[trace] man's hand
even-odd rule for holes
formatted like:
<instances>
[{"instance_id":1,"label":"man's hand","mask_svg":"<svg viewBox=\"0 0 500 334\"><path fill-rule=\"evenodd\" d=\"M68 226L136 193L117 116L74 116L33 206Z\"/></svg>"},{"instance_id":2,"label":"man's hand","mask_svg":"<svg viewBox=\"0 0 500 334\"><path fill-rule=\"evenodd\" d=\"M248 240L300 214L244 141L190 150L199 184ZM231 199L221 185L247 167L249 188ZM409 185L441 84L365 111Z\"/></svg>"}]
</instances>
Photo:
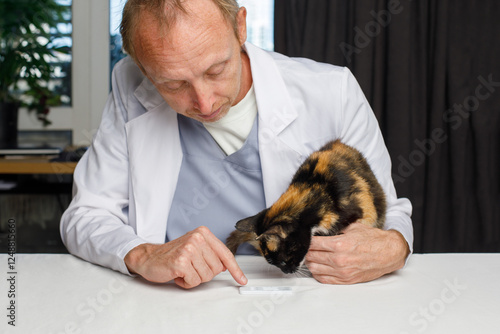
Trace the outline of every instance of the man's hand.
<instances>
[{"instance_id":1,"label":"man's hand","mask_svg":"<svg viewBox=\"0 0 500 334\"><path fill-rule=\"evenodd\" d=\"M134 248L126 255L124 260L130 272L139 275L150 281L160 283L167 282L173 279L177 285L187 289L209 281L227 268L238 284L246 285L247 280L229 249L205 227L200 227L179 238L164 244L157 245L151 244L143 244Z\"/></svg>"},{"instance_id":2,"label":"man's hand","mask_svg":"<svg viewBox=\"0 0 500 334\"><path fill-rule=\"evenodd\" d=\"M378 278L386 274L402 268L409 253L407 242L399 232L392 230L387 231L367 226L358 222L348 226L341 235L333 236L313 236L309 250L306 256L306 264L315 279L322 283L335 284L351 284L370 281Z\"/></svg>"}]
</instances>

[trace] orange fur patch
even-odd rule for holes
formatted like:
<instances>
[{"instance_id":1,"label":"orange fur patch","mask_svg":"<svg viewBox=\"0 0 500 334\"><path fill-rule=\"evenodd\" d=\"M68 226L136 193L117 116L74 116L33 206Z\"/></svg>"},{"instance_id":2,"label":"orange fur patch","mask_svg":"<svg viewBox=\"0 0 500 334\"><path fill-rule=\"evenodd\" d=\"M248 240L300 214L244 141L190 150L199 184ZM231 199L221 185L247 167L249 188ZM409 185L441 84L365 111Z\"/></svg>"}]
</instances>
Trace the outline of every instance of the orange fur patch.
<instances>
[{"instance_id":1,"label":"orange fur patch","mask_svg":"<svg viewBox=\"0 0 500 334\"><path fill-rule=\"evenodd\" d=\"M334 212L330 212L326 214L325 214L323 218L318 225L321 228L328 230L333 226L335 225L335 224L338 220L339 216L335 213Z\"/></svg>"},{"instance_id":2,"label":"orange fur patch","mask_svg":"<svg viewBox=\"0 0 500 334\"><path fill-rule=\"evenodd\" d=\"M296 205L303 203L302 199L306 197L310 190L308 189L301 189L294 185L291 185L286 192L282 194L280 198L272 205L266 215L270 219L279 215L288 210L292 209L293 212L289 212L292 216L295 211L302 209L302 205Z\"/></svg>"},{"instance_id":3,"label":"orange fur patch","mask_svg":"<svg viewBox=\"0 0 500 334\"><path fill-rule=\"evenodd\" d=\"M357 155L351 148L339 142L334 142L330 147L329 151L316 152L312 156L318 159L318 162L316 166L315 171L319 173L330 173L330 168L333 164L336 169L350 169L351 167L345 158L347 157L352 159L356 159Z\"/></svg>"},{"instance_id":4,"label":"orange fur patch","mask_svg":"<svg viewBox=\"0 0 500 334\"><path fill-rule=\"evenodd\" d=\"M267 238L267 242L266 244L269 251L273 252L277 251L279 244L279 238L275 236L270 236Z\"/></svg>"},{"instance_id":5,"label":"orange fur patch","mask_svg":"<svg viewBox=\"0 0 500 334\"><path fill-rule=\"evenodd\" d=\"M260 246L260 242L254 238L250 240L247 242L251 245L256 249L262 254L262 251Z\"/></svg>"},{"instance_id":6,"label":"orange fur patch","mask_svg":"<svg viewBox=\"0 0 500 334\"><path fill-rule=\"evenodd\" d=\"M331 152L335 152L336 155L343 155L350 156L352 157L354 152L353 152L352 148L346 145L339 141L335 141L331 146L330 150Z\"/></svg>"},{"instance_id":7,"label":"orange fur patch","mask_svg":"<svg viewBox=\"0 0 500 334\"><path fill-rule=\"evenodd\" d=\"M331 158L329 153L325 152L321 152L316 154L318 160L314 171L321 174L325 174L329 172L329 168L331 163Z\"/></svg>"},{"instance_id":8,"label":"orange fur patch","mask_svg":"<svg viewBox=\"0 0 500 334\"><path fill-rule=\"evenodd\" d=\"M362 178L358 175L352 172L352 176L356 181L355 186L361 191L354 196L359 200L359 204L363 211L363 220L374 226L376 225L378 217L377 212L375 206L373 202L373 196L370 190L369 184Z\"/></svg>"}]
</instances>

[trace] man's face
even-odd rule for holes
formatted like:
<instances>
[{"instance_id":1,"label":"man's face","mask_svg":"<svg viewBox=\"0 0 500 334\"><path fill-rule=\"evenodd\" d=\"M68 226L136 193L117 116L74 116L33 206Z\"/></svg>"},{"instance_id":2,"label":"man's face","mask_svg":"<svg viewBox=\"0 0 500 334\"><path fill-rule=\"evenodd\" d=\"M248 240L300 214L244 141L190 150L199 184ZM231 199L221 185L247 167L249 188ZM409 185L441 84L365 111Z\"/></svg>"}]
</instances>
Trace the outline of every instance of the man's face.
<instances>
[{"instance_id":1,"label":"man's face","mask_svg":"<svg viewBox=\"0 0 500 334\"><path fill-rule=\"evenodd\" d=\"M243 98L251 85L250 65L247 56L241 52L241 47L246 39L245 11L241 9L238 15L238 39L231 24L225 21L222 14L212 1L200 0L191 0L185 3L189 15L179 14L175 23L167 33L162 33L158 24L150 13L143 11L134 40L134 45L136 57L145 74L151 81L168 104L178 113L202 122L214 122L226 115L230 108Z\"/></svg>"}]
</instances>

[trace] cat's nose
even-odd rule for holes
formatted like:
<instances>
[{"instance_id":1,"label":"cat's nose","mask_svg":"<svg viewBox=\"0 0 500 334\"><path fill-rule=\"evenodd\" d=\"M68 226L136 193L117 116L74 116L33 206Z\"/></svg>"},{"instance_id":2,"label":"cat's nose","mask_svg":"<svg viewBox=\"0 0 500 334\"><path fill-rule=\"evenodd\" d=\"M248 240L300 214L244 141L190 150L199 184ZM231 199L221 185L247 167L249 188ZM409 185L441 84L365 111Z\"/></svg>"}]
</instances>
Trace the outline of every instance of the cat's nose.
<instances>
[{"instance_id":1,"label":"cat's nose","mask_svg":"<svg viewBox=\"0 0 500 334\"><path fill-rule=\"evenodd\" d=\"M283 273L288 274L294 273L297 269L297 267L293 266L289 267L291 266L282 266L279 268L281 269ZM284 264L286 265L286 263Z\"/></svg>"}]
</instances>

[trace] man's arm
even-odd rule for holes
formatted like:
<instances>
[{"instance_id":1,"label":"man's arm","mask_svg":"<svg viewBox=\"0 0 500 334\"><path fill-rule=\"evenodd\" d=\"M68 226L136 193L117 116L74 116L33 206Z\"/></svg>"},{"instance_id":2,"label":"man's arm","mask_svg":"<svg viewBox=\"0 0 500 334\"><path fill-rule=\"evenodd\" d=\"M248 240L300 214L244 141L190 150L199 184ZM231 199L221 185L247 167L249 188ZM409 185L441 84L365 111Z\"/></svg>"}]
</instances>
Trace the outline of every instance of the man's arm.
<instances>
[{"instance_id":1,"label":"man's arm","mask_svg":"<svg viewBox=\"0 0 500 334\"><path fill-rule=\"evenodd\" d=\"M128 214L129 200L129 174L125 129L125 116L122 110L120 93L118 89L110 94L105 107L101 124L94 138L92 145L79 162L74 173L73 199L61 219L60 229L62 239L69 252L83 259L128 274L123 258L129 250L146 241L138 237L129 222Z\"/></svg>"}]
</instances>

